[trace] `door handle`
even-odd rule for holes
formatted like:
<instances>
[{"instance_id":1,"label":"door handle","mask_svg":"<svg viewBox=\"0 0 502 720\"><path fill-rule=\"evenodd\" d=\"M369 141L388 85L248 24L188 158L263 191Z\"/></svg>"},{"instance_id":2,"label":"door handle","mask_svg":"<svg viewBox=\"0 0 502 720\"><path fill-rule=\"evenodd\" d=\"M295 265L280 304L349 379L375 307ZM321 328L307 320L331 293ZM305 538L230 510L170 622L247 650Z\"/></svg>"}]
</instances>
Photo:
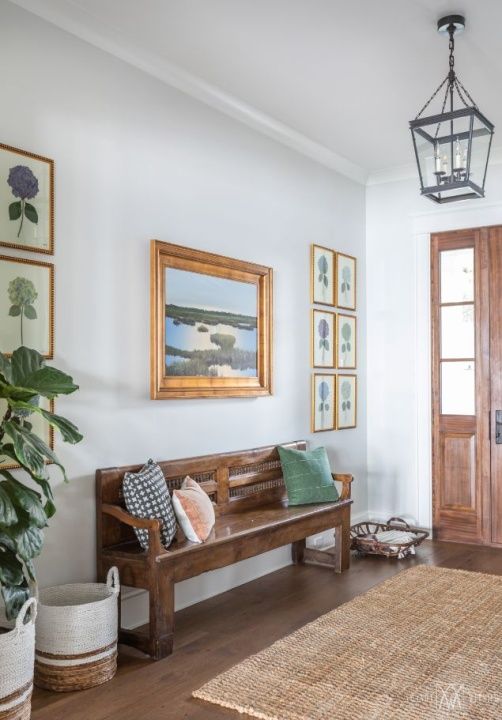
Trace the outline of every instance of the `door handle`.
<instances>
[{"instance_id":1,"label":"door handle","mask_svg":"<svg viewBox=\"0 0 502 720\"><path fill-rule=\"evenodd\" d=\"M495 444L502 444L502 410L495 410Z\"/></svg>"}]
</instances>

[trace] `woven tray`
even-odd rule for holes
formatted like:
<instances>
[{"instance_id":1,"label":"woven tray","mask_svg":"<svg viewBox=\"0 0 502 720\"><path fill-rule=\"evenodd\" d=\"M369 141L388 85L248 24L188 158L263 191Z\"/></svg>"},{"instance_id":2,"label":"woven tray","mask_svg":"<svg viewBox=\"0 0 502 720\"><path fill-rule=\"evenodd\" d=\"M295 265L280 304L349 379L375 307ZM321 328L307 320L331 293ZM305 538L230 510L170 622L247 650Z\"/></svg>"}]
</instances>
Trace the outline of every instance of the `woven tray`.
<instances>
[{"instance_id":1,"label":"woven tray","mask_svg":"<svg viewBox=\"0 0 502 720\"><path fill-rule=\"evenodd\" d=\"M396 517L392 517L386 523L368 522L362 522L351 527L351 549L357 551L358 555L362 556L370 554L379 555L390 558L404 557L410 553L410 549L418 546L428 537L429 533L423 530L412 527L403 519ZM400 543L393 541L390 543L381 542L375 536L376 533L390 530L400 530L412 533L416 537L412 540L404 543Z\"/></svg>"}]
</instances>

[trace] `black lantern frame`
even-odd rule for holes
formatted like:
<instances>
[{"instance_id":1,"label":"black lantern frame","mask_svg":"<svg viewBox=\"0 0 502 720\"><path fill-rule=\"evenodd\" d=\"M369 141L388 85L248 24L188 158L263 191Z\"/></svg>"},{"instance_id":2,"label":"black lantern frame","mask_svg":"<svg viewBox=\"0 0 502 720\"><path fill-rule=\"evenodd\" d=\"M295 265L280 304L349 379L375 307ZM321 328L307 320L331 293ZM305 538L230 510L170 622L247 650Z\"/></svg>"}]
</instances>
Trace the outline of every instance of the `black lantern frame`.
<instances>
[{"instance_id":1,"label":"black lantern frame","mask_svg":"<svg viewBox=\"0 0 502 720\"><path fill-rule=\"evenodd\" d=\"M454 33L464 28L465 22L463 16L448 16L438 21L438 30L448 33L450 53L448 74L417 116L410 124L421 187L421 194L438 203L454 202L460 200L484 197L486 176L493 134L494 126L480 111L470 95L460 81L454 70ZM441 113L423 117L423 113L445 86L445 90ZM455 110L455 96L461 100L461 107ZM445 112L448 103L449 109Z\"/></svg>"}]
</instances>

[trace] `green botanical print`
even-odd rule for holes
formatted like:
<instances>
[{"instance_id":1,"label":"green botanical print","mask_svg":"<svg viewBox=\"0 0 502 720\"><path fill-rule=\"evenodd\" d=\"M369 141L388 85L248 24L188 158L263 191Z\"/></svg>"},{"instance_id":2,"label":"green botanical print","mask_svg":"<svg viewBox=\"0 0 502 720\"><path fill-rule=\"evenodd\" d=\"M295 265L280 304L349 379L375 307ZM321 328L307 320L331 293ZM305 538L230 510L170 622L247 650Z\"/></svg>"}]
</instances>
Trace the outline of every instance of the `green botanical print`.
<instances>
[{"instance_id":1,"label":"green botanical print","mask_svg":"<svg viewBox=\"0 0 502 720\"><path fill-rule=\"evenodd\" d=\"M37 313L33 304L37 298L38 294L32 281L26 278L21 277L17 277L10 282L8 286L8 294L11 305L9 312L10 317L20 317L20 344L24 345L23 328L23 317L29 320L37 319Z\"/></svg>"},{"instance_id":2,"label":"green botanical print","mask_svg":"<svg viewBox=\"0 0 502 720\"><path fill-rule=\"evenodd\" d=\"M348 302L350 298L351 289L352 283L352 276L350 268L347 264L342 269L342 275L341 292L344 297L345 301Z\"/></svg>"},{"instance_id":3,"label":"green botanical print","mask_svg":"<svg viewBox=\"0 0 502 720\"><path fill-rule=\"evenodd\" d=\"M342 339L341 348L342 357L344 365L348 362L350 355L352 347L352 329L349 322L344 322L341 329L341 333Z\"/></svg>"},{"instance_id":4,"label":"green botanical print","mask_svg":"<svg viewBox=\"0 0 502 720\"><path fill-rule=\"evenodd\" d=\"M344 380L341 385L340 392L342 400L341 406L345 421L348 419L350 412L352 404L351 398L352 392L351 385L350 381Z\"/></svg>"},{"instance_id":5,"label":"green botanical print","mask_svg":"<svg viewBox=\"0 0 502 720\"><path fill-rule=\"evenodd\" d=\"M318 410L321 414L321 427L324 428L325 424L325 413L329 411L330 407L329 402L330 391L329 386L327 382L324 380L320 382L318 389L318 393L320 401L318 405Z\"/></svg>"},{"instance_id":6,"label":"green botanical print","mask_svg":"<svg viewBox=\"0 0 502 720\"><path fill-rule=\"evenodd\" d=\"M317 264L319 272L318 278L318 282L322 284L326 289L328 286L328 274L329 265L327 260L324 254L318 258Z\"/></svg>"}]
</instances>

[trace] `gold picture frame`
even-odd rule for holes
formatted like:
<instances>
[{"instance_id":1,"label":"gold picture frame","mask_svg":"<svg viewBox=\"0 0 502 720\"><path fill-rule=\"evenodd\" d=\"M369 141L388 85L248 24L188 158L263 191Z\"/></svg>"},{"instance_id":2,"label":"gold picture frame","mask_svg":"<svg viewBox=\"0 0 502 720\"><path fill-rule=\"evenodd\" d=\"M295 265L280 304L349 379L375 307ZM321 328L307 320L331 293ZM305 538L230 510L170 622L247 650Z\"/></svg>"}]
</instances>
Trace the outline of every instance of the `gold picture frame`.
<instances>
[{"instance_id":1,"label":"gold picture frame","mask_svg":"<svg viewBox=\"0 0 502 720\"><path fill-rule=\"evenodd\" d=\"M336 252L334 250L312 243L310 255L310 281L311 303L325 306L334 307L336 294L335 285ZM324 260L325 266L319 266Z\"/></svg>"},{"instance_id":2,"label":"gold picture frame","mask_svg":"<svg viewBox=\"0 0 502 720\"><path fill-rule=\"evenodd\" d=\"M357 306L357 258L337 251L336 256L335 287L336 293L336 306L341 309L350 310L355 311Z\"/></svg>"},{"instance_id":3,"label":"gold picture frame","mask_svg":"<svg viewBox=\"0 0 502 720\"><path fill-rule=\"evenodd\" d=\"M157 240L151 240L151 376L150 393L152 399L242 397L272 395L273 272L271 268Z\"/></svg>"},{"instance_id":4,"label":"gold picture frame","mask_svg":"<svg viewBox=\"0 0 502 720\"><path fill-rule=\"evenodd\" d=\"M337 374L336 401L336 426L337 430L350 429L357 427L357 374ZM345 406L349 403L349 407ZM350 393L348 389L350 386Z\"/></svg>"},{"instance_id":5,"label":"gold picture frame","mask_svg":"<svg viewBox=\"0 0 502 720\"><path fill-rule=\"evenodd\" d=\"M312 309L311 314L311 364L313 368L320 369L336 369L336 313L328 310L320 309Z\"/></svg>"},{"instance_id":6,"label":"gold picture frame","mask_svg":"<svg viewBox=\"0 0 502 720\"><path fill-rule=\"evenodd\" d=\"M319 432L332 431L336 429L336 375L325 373L315 373L312 375L311 388L311 432L315 433Z\"/></svg>"},{"instance_id":7,"label":"gold picture frame","mask_svg":"<svg viewBox=\"0 0 502 720\"><path fill-rule=\"evenodd\" d=\"M54 359L54 264L30 259L0 255L0 316L2 320L0 324L0 351L9 357L18 346L25 345L36 350L46 359ZM28 332L28 336L23 332L25 319L30 322L25 327ZM9 268L9 264L22 266Z\"/></svg>"},{"instance_id":8,"label":"gold picture frame","mask_svg":"<svg viewBox=\"0 0 502 720\"><path fill-rule=\"evenodd\" d=\"M345 313L338 313L336 320L336 365L339 370L355 370L357 367L357 317L354 315L349 315Z\"/></svg>"},{"instance_id":9,"label":"gold picture frame","mask_svg":"<svg viewBox=\"0 0 502 720\"><path fill-rule=\"evenodd\" d=\"M0 207L4 208L0 217L0 246L50 255L54 255L54 161L49 158L8 145L0 143Z\"/></svg>"}]
</instances>

